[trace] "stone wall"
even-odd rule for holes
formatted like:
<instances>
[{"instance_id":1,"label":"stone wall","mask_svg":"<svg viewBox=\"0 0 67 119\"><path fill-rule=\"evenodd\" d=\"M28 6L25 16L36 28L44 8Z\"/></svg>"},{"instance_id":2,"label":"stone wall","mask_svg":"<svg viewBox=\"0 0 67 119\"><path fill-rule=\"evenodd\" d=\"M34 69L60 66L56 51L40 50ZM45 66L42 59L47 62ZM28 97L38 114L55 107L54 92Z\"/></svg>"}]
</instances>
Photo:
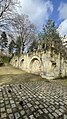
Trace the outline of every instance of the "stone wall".
<instances>
[{"instance_id":1,"label":"stone wall","mask_svg":"<svg viewBox=\"0 0 67 119\"><path fill-rule=\"evenodd\" d=\"M10 64L14 66L15 67L19 68L28 72L41 75L43 78L52 79L56 78L60 76L65 77L63 76L67 76L67 62L65 61L64 61L63 57L60 61L60 54L58 55L54 53L52 55L50 51L45 52L43 51L41 52L35 52L26 54L22 54L20 57L16 56L14 56L11 60Z\"/></svg>"}]
</instances>

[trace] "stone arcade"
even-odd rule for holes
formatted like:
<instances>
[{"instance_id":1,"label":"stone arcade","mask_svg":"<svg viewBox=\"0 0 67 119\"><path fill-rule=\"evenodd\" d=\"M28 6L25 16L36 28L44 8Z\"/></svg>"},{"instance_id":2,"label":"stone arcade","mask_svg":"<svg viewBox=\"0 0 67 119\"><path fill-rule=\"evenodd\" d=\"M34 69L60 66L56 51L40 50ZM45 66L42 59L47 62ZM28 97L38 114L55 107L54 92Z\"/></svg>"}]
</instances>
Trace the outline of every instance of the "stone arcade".
<instances>
[{"instance_id":1,"label":"stone arcade","mask_svg":"<svg viewBox=\"0 0 67 119\"><path fill-rule=\"evenodd\" d=\"M54 53L52 55L50 51L45 51L47 52L43 51L39 52L37 51L35 52L24 54L22 54L22 55L18 57L19 56L14 56L11 60L10 64L17 68L19 68L28 72L41 75L43 78L51 79L55 79L55 78L67 76L67 64L66 60L63 59L65 58L60 59L60 54L58 55Z\"/></svg>"}]
</instances>

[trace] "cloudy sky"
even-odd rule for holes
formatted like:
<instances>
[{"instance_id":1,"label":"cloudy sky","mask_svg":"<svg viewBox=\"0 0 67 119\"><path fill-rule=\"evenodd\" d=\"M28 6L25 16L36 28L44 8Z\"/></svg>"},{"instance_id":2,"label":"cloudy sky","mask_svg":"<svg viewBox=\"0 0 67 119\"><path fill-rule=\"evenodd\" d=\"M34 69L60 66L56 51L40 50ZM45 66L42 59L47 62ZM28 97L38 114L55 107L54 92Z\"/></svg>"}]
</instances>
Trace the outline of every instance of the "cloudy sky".
<instances>
[{"instance_id":1,"label":"cloudy sky","mask_svg":"<svg viewBox=\"0 0 67 119\"><path fill-rule=\"evenodd\" d=\"M64 36L62 35L67 35L67 0L19 0L21 4L22 8L20 8L19 12L24 13L22 14L26 14L30 17L29 18L31 21L33 23L37 26L38 30L41 30L43 26L43 24L44 24L46 23L48 19L52 19L54 22L55 20L55 22L58 27L58 29L61 35Z\"/></svg>"}]
</instances>

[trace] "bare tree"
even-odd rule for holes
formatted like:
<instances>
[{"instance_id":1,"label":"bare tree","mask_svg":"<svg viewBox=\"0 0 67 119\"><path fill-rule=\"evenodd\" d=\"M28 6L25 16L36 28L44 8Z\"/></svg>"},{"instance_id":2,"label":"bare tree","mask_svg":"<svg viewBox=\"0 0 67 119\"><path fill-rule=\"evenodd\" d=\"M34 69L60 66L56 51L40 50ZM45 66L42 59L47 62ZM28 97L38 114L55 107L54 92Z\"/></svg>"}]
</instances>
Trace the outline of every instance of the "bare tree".
<instances>
[{"instance_id":1,"label":"bare tree","mask_svg":"<svg viewBox=\"0 0 67 119\"><path fill-rule=\"evenodd\" d=\"M29 20L28 16L26 15L22 15L16 14L15 18L13 18L13 23L12 23L14 27L15 31L18 31L16 32L20 35L21 41L21 52L20 50L21 54L24 50L24 44L26 43L27 44L32 40L34 39L35 35L34 36L35 32L35 27Z\"/></svg>"},{"instance_id":2,"label":"bare tree","mask_svg":"<svg viewBox=\"0 0 67 119\"><path fill-rule=\"evenodd\" d=\"M0 30L4 29L2 30L7 29L8 29L8 23L9 25L13 17L16 12L16 7L18 4L19 3L18 0L0 0L0 27L1 29Z\"/></svg>"},{"instance_id":3,"label":"bare tree","mask_svg":"<svg viewBox=\"0 0 67 119\"><path fill-rule=\"evenodd\" d=\"M10 13L15 9L15 5L18 3L17 0L0 0L0 19L4 17L4 15ZM13 8L13 9L12 10L12 8Z\"/></svg>"}]
</instances>

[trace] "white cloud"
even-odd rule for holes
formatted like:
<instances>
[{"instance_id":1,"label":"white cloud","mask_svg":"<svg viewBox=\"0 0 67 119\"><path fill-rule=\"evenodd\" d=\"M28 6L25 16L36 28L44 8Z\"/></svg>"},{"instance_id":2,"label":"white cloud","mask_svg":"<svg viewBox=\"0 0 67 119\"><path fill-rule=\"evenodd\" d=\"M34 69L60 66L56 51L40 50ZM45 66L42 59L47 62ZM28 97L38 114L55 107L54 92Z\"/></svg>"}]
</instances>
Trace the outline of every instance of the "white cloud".
<instances>
[{"instance_id":1,"label":"white cloud","mask_svg":"<svg viewBox=\"0 0 67 119\"><path fill-rule=\"evenodd\" d=\"M59 18L62 19L66 19L67 17L67 3L61 3L58 9L59 13Z\"/></svg>"},{"instance_id":2,"label":"white cloud","mask_svg":"<svg viewBox=\"0 0 67 119\"><path fill-rule=\"evenodd\" d=\"M59 26L58 30L61 36L67 35L67 3L61 3L58 9L59 13L59 19L62 20L63 20Z\"/></svg>"},{"instance_id":3,"label":"white cloud","mask_svg":"<svg viewBox=\"0 0 67 119\"><path fill-rule=\"evenodd\" d=\"M50 2L50 0L45 1L47 0L20 0L20 1L22 8L20 10L23 14L27 14L28 15L30 20L38 27L42 26L43 24L48 18L50 14L51 12L52 14L53 8L52 2Z\"/></svg>"},{"instance_id":4,"label":"white cloud","mask_svg":"<svg viewBox=\"0 0 67 119\"><path fill-rule=\"evenodd\" d=\"M67 19L66 19L62 22L61 23L58 28L58 30L61 36L67 35Z\"/></svg>"}]
</instances>

